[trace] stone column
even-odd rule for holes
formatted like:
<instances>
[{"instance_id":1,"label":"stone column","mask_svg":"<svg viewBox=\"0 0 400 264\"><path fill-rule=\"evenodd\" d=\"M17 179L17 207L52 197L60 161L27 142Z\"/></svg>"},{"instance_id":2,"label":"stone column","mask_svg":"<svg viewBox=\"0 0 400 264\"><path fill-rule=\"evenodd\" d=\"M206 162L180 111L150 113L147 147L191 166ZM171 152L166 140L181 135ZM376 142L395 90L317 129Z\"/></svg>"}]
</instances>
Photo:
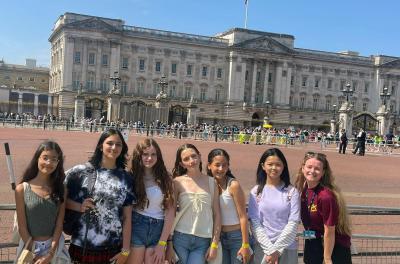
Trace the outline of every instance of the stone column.
<instances>
[{"instance_id":1,"label":"stone column","mask_svg":"<svg viewBox=\"0 0 400 264\"><path fill-rule=\"evenodd\" d=\"M22 113L23 111L23 104L22 106L23 100L23 94L21 93L19 93L18 102L18 106L17 110L18 108L18 113Z\"/></svg>"},{"instance_id":2,"label":"stone column","mask_svg":"<svg viewBox=\"0 0 400 264\"><path fill-rule=\"evenodd\" d=\"M107 120L110 121L116 121L119 119L120 109L120 105L121 97L118 95L112 94L107 97Z\"/></svg>"},{"instance_id":3,"label":"stone column","mask_svg":"<svg viewBox=\"0 0 400 264\"><path fill-rule=\"evenodd\" d=\"M38 95L36 94L34 94L34 115L37 116L38 114L38 102L39 104L38 99Z\"/></svg>"},{"instance_id":4,"label":"stone column","mask_svg":"<svg viewBox=\"0 0 400 264\"><path fill-rule=\"evenodd\" d=\"M68 88L66 89L68 90L72 90L72 72L73 66L74 50L74 46L75 40L71 37L67 37L65 41L64 42L64 53L62 65L63 65L63 72L64 70L63 77L63 82L62 87Z\"/></svg>"},{"instance_id":5,"label":"stone column","mask_svg":"<svg viewBox=\"0 0 400 264\"><path fill-rule=\"evenodd\" d=\"M263 92L263 101L264 103L269 100L268 96L268 92L269 82L268 83L269 75L269 61L265 61L266 66L265 67L264 85Z\"/></svg>"},{"instance_id":6,"label":"stone column","mask_svg":"<svg viewBox=\"0 0 400 264\"><path fill-rule=\"evenodd\" d=\"M228 88L226 101L229 102L230 102L237 96L233 95L235 94L236 86L236 69L237 57L232 54L231 54L229 58L229 69L228 84Z\"/></svg>"},{"instance_id":7,"label":"stone column","mask_svg":"<svg viewBox=\"0 0 400 264\"><path fill-rule=\"evenodd\" d=\"M379 109L377 113L376 112L378 124L378 129L377 129L379 134L384 136L385 135L387 134L389 130L388 113L386 110L386 106L384 105L382 105Z\"/></svg>"},{"instance_id":8,"label":"stone column","mask_svg":"<svg viewBox=\"0 0 400 264\"><path fill-rule=\"evenodd\" d=\"M84 96L80 95L78 95L75 97L75 101L74 118L75 122L80 122L85 116L85 100Z\"/></svg>"},{"instance_id":9,"label":"stone column","mask_svg":"<svg viewBox=\"0 0 400 264\"><path fill-rule=\"evenodd\" d=\"M48 94L48 98L47 109L47 114L53 114L53 110L52 112L53 106L53 96L50 94Z\"/></svg>"},{"instance_id":10,"label":"stone column","mask_svg":"<svg viewBox=\"0 0 400 264\"><path fill-rule=\"evenodd\" d=\"M276 65L275 77L274 90L274 105L281 105L282 103L280 99L281 90L282 86L282 62L277 62Z\"/></svg>"},{"instance_id":11,"label":"stone column","mask_svg":"<svg viewBox=\"0 0 400 264\"><path fill-rule=\"evenodd\" d=\"M82 64L82 69L81 82L83 86L85 91L89 87L86 87L87 79L88 54L87 51L87 40L85 39L82 40L83 46L81 62Z\"/></svg>"},{"instance_id":12,"label":"stone column","mask_svg":"<svg viewBox=\"0 0 400 264\"><path fill-rule=\"evenodd\" d=\"M251 87L251 102L252 104L255 103L256 86L257 70L257 61L254 60L253 63L253 71Z\"/></svg>"},{"instance_id":13,"label":"stone column","mask_svg":"<svg viewBox=\"0 0 400 264\"><path fill-rule=\"evenodd\" d=\"M352 127L353 115L353 111L352 106L348 103L350 102L345 101L342 105L340 109L338 110L339 114L339 130L340 132L343 128L349 134L347 135L352 135Z\"/></svg>"}]
</instances>

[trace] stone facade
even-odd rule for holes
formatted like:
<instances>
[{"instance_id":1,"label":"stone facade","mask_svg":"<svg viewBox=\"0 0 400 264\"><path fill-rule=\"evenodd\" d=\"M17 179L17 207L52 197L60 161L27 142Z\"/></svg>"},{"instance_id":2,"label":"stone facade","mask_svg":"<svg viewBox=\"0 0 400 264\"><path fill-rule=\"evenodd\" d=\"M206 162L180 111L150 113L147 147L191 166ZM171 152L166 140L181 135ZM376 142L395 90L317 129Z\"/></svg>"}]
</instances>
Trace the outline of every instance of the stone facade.
<instances>
[{"instance_id":1,"label":"stone facade","mask_svg":"<svg viewBox=\"0 0 400 264\"><path fill-rule=\"evenodd\" d=\"M51 114L53 101L52 95L49 95L49 68L36 66L36 61L32 59L26 59L26 65L9 64L0 60L0 112L17 113L31 113L37 115Z\"/></svg>"},{"instance_id":2,"label":"stone facade","mask_svg":"<svg viewBox=\"0 0 400 264\"><path fill-rule=\"evenodd\" d=\"M379 94L385 85L392 94L388 104L394 113L400 110L400 58L385 56L360 56L355 52L343 52L337 53L295 48L295 37L288 35L235 28L211 37L128 26L121 20L66 13L57 20L50 38L51 47L50 92L58 96L59 116L68 117L74 113L74 99L81 84L86 106L86 116L98 118L107 112L106 95L110 88L110 77L117 71L121 77L120 88L122 95L120 113L120 118L130 121L152 121L151 109L160 90L158 83L162 75L166 75L169 83L167 90L169 109L169 122L180 121L186 122L187 106L191 100L197 106L196 117L199 122L212 122L235 123L241 125L255 125L261 123L266 114L266 101L270 102L272 107L268 119L277 126L312 126L329 125L334 104L340 106L345 100L341 90L348 82L356 90L351 100L356 113L376 113L380 105Z\"/></svg>"}]
</instances>

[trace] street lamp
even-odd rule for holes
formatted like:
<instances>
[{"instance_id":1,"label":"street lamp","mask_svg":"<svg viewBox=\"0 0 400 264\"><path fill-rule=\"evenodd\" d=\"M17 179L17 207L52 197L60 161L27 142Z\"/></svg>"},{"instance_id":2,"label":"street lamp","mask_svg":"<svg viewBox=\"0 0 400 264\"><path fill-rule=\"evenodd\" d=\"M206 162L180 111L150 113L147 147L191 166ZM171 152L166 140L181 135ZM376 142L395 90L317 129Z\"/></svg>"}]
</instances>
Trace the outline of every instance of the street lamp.
<instances>
[{"instance_id":1,"label":"street lamp","mask_svg":"<svg viewBox=\"0 0 400 264\"><path fill-rule=\"evenodd\" d=\"M349 96L352 96L354 92L354 91L351 87L350 83L347 83L345 87L345 89L344 87L341 91L344 95L345 97L346 95L346 101L349 102Z\"/></svg>"},{"instance_id":2,"label":"street lamp","mask_svg":"<svg viewBox=\"0 0 400 264\"><path fill-rule=\"evenodd\" d=\"M333 108L332 111L333 113L332 120L335 120L336 121L337 105L335 104L331 107Z\"/></svg>"},{"instance_id":3,"label":"street lamp","mask_svg":"<svg viewBox=\"0 0 400 264\"><path fill-rule=\"evenodd\" d=\"M388 90L387 86L386 88L385 86L380 94L380 97L382 101L382 102L386 109L386 107L388 98L389 99L391 95L391 94Z\"/></svg>"}]
</instances>

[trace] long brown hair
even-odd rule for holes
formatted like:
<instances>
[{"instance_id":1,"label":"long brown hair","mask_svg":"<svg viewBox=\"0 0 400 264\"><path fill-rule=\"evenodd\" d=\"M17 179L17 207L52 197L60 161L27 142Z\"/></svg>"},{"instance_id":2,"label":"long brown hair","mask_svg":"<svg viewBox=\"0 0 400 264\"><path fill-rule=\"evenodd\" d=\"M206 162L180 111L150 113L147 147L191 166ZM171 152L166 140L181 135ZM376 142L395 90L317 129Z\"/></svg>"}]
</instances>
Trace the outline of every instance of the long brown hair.
<instances>
[{"instance_id":1,"label":"long brown hair","mask_svg":"<svg viewBox=\"0 0 400 264\"><path fill-rule=\"evenodd\" d=\"M319 161L323 164L323 175L319 183L322 186L330 190L334 195L338 206L339 214L338 219L338 223L336 229L340 234L344 234L351 235L351 226L350 219L348 215L346 203L342 194L339 188L336 184L328 161L325 154L319 153L307 152L298 171L295 183L296 186L301 193L305 190L306 181L302 170L307 160L314 158Z\"/></svg>"},{"instance_id":2,"label":"long brown hair","mask_svg":"<svg viewBox=\"0 0 400 264\"><path fill-rule=\"evenodd\" d=\"M172 205L174 201L173 189L173 185L171 176L168 172L164 163L160 147L154 139L150 138L146 138L139 142L138 142L134 150L133 149L131 168L130 173L132 174L134 182L134 189L137 200L137 202L134 207L142 210L148 205L148 201L145 187L143 178L144 174L144 168L142 162L142 157L144 150L152 146L155 148L157 156L157 161L153 167L153 174L155 181L161 190L164 196L163 201L163 208L165 209Z\"/></svg>"},{"instance_id":3,"label":"long brown hair","mask_svg":"<svg viewBox=\"0 0 400 264\"><path fill-rule=\"evenodd\" d=\"M180 146L177 150L175 163L174 167L172 171L173 175L173 178L184 175L187 173L187 169L185 168L181 165L182 159L181 155L184 150L189 149L193 149L199 156L200 159L200 153L199 150L192 144L188 143ZM202 165L201 158L200 160L199 167L201 173L202 169Z\"/></svg>"}]
</instances>

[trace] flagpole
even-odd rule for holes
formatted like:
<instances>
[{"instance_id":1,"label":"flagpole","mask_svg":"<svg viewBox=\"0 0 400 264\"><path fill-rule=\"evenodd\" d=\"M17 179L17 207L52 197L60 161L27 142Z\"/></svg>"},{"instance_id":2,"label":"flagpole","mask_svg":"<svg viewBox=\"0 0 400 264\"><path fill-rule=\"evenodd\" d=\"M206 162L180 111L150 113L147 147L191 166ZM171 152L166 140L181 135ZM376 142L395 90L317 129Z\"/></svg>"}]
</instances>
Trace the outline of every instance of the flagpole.
<instances>
[{"instance_id":1,"label":"flagpole","mask_svg":"<svg viewBox=\"0 0 400 264\"><path fill-rule=\"evenodd\" d=\"M248 11L248 1L250 0L245 0L245 27L244 25L245 29L247 29L247 25Z\"/></svg>"}]
</instances>

